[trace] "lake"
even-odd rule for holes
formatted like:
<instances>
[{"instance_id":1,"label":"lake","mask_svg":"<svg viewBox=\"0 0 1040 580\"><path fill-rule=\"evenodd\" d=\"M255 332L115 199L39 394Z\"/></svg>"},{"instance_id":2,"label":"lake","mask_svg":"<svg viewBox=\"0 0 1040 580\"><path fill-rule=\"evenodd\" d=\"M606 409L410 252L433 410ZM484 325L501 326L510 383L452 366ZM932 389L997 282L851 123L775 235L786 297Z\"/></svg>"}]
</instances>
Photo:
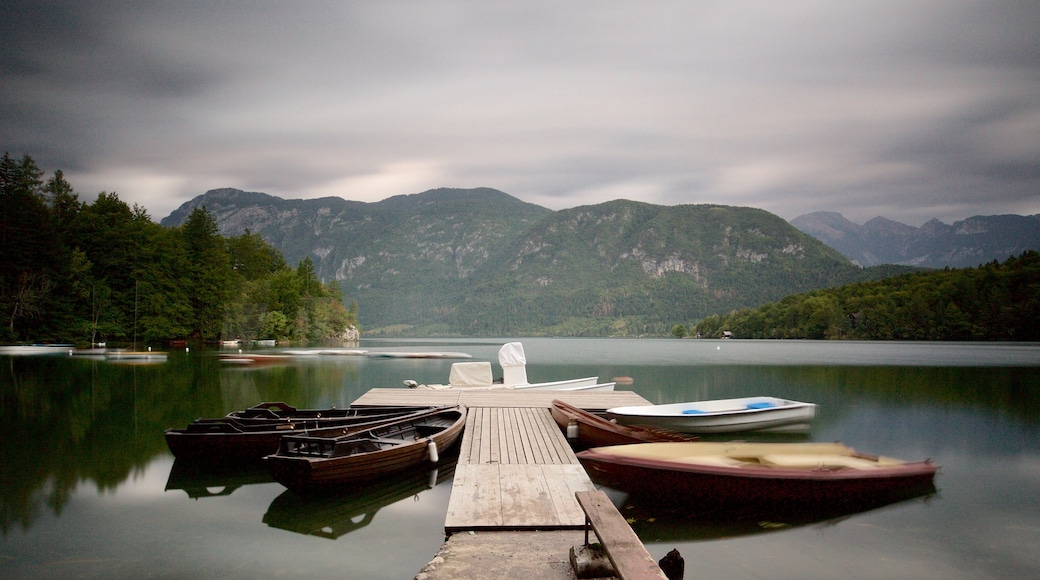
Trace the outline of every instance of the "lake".
<instances>
[{"instance_id":1,"label":"lake","mask_svg":"<svg viewBox=\"0 0 1040 580\"><path fill-rule=\"evenodd\" d=\"M446 383L452 360L342 356L302 357L288 364L253 369L226 366L213 351L178 351L157 365L129 365L64 355L0 356L2 474L0 478L0 574L3 578L222 577L411 579L441 547L452 468L406 476L352 496L304 501L292 495L260 470L202 471L175 463L164 441L163 430L267 401L284 401L301 408L345 406L373 387L401 387L406 378L422 383ZM629 388L655 404L767 394L819 404L810 440L841 441L861 451L908 459L933 459L941 468L932 493L859 513L773 515L735 518L634 505L622 493L608 491L656 559L676 547L686 560L687 578L866 578L959 579L1040 577L1040 344L528 338L524 342L531 382L592 375L633 378ZM371 351L453 351L496 362L502 339L364 340L359 347Z\"/></svg>"}]
</instances>

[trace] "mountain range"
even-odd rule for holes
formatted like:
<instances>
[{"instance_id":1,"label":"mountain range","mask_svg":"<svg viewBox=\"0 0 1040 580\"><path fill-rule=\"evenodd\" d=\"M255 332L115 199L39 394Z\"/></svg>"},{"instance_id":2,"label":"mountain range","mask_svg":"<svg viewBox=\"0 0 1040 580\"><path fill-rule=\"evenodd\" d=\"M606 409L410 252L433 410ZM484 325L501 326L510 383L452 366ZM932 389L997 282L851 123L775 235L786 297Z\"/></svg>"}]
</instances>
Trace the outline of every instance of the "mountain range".
<instances>
[{"instance_id":1,"label":"mountain range","mask_svg":"<svg viewBox=\"0 0 1040 580\"><path fill-rule=\"evenodd\" d=\"M851 222L837 212L816 212L797 217L789 223L834 248L859 265L895 264L931 268L952 268L975 267L994 260L1001 261L1026 251L1040 248L1040 215L1025 216L1012 215L974 216L948 225L934 218L917 228L881 217L877 217L861 225Z\"/></svg>"},{"instance_id":2,"label":"mountain range","mask_svg":"<svg viewBox=\"0 0 1040 580\"><path fill-rule=\"evenodd\" d=\"M187 202L160 223L171 228L182 224L194 208L204 205L225 237L255 232L281 251L290 265L310 256L322 281L336 280L348 300L359 304L359 320L369 334L502 336L539 335L639 336L667 334L672 325L692 323L708 315L782 299L789 294L893 275L910 268L891 266L859 267L838 251L773 214L758 209L715 205L665 206L622 200L556 211L524 202L496 189L441 189L368 203L334 198L288 200L265 194L231 189L212 190Z\"/></svg>"}]
</instances>

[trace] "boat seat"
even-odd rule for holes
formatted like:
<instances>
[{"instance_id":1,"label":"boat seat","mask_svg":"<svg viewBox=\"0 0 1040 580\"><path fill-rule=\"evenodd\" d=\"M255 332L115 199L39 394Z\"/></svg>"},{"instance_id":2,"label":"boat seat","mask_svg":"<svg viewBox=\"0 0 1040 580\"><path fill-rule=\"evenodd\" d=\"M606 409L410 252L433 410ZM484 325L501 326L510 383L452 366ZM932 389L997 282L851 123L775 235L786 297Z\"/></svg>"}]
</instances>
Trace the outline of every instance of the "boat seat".
<instances>
[{"instance_id":1,"label":"boat seat","mask_svg":"<svg viewBox=\"0 0 1040 580\"><path fill-rule=\"evenodd\" d=\"M864 458L840 455L790 454L766 454L759 457L760 462L765 465L795 468L840 468L863 469L877 469L878 462Z\"/></svg>"},{"instance_id":2,"label":"boat seat","mask_svg":"<svg viewBox=\"0 0 1040 580\"><path fill-rule=\"evenodd\" d=\"M470 362L456 363L452 364L449 376L449 385L459 387L492 386L493 381L491 362L484 362Z\"/></svg>"},{"instance_id":3,"label":"boat seat","mask_svg":"<svg viewBox=\"0 0 1040 580\"><path fill-rule=\"evenodd\" d=\"M732 467L745 465L748 463L735 458L714 455L707 455L703 456L688 456L671 459L676 462L695 465L699 465L723 467Z\"/></svg>"},{"instance_id":4,"label":"boat seat","mask_svg":"<svg viewBox=\"0 0 1040 580\"><path fill-rule=\"evenodd\" d=\"M370 441L376 443L388 444L392 445L397 446L403 445L406 441L404 439L396 438L386 438L370 437L363 440Z\"/></svg>"}]
</instances>

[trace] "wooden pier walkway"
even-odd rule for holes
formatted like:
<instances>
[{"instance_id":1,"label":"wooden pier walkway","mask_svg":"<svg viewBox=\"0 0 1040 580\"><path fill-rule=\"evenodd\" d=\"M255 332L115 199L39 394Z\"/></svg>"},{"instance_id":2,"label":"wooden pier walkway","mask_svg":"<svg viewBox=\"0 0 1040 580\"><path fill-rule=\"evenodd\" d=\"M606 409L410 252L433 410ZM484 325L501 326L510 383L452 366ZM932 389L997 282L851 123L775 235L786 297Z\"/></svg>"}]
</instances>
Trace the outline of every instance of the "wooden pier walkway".
<instances>
[{"instance_id":1,"label":"wooden pier walkway","mask_svg":"<svg viewBox=\"0 0 1040 580\"><path fill-rule=\"evenodd\" d=\"M548 410L543 408L504 408L470 407L446 516L445 531L449 534L459 531L581 529L584 525L584 515L575 498L575 492L595 489Z\"/></svg>"},{"instance_id":2,"label":"wooden pier walkway","mask_svg":"<svg viewBox=\"0 0 1040 580\"><path fill-rule=\"evenodd\" d=\"M400 405L465 405L469 410L445 522L446 534L462 531L503 531L583 529L585 518L574 492L595 489L548 410L555 398L585 409L605 409L609 407L650 404L633 391L534 391L462 389L426 390L428 389L372 389L351 404L359 406Z\"/></svg>"},{"instance_id":3,"label":"wooden pier walkway","mask_svg":"<svg viewBox=\"0 0 1040 580\"><path fill-rule=\"evenodd\" d=\"M569 547L580 544L587 518L575 494L596 490L548 410L555 398L584 409L599 410L620 406L645 405L650 403L632 391L595 392L435 389L372 389L351 404L358 406L424 405L466 405L468 413L445 520L445 531L448 539L433 562L417 576L429 580L496 577L540 577L546 580L575 577L569 562Z\"/></svg>"}]
</instances>

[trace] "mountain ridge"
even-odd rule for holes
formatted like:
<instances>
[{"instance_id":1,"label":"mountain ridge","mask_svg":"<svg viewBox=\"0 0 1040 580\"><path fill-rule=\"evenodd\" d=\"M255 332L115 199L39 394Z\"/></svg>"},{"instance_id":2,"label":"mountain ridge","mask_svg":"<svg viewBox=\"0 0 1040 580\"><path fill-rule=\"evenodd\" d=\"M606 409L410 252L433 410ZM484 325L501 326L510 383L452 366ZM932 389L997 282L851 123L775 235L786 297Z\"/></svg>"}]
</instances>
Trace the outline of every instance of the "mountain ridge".
<instances>
[{"instance_id":1,"label":"mountain ridge","mask_svg":"<svg viewBox=\"0 0 1040 580\"><path fill-rule=\"evenodd\" d=\"M918 227L911 226L878 216L861 225L849 221L838 212L814 212L793 218L790 222L795 227L829 245L857 264L864 266L890 264L932 268L956 268L973 267L996 260L1001 261L1029 250L1040 249L1040 214L1027 216L1009 214L985 216L974 216L948 224L934 218Z\"/></svg>"},{"instance_id":2,"label":"mountain ridge","mask_svg":"<svg viewBox=\"0 0 1040 580\"><path fill-rule=\"evenodd\" d=\"M519 334L620 335L666 334L673 324L691 322L709 314L780 299L789 293L882 276L882 270L862 270L831 248L765 210L714 205L663 206L623 199L553 212L491 188L465 189L442 188L368 203L329 198L318 200L286 200L265 194L215 189L190 201L160 223L174 227L195 207L206 205L222 235L239 235L249 229L282 251L289 264L310 256L320 279L338 281L346 299L359 302L359 319L365 326L414 334L513 335Z\"/></svg>"}]
</instances>

